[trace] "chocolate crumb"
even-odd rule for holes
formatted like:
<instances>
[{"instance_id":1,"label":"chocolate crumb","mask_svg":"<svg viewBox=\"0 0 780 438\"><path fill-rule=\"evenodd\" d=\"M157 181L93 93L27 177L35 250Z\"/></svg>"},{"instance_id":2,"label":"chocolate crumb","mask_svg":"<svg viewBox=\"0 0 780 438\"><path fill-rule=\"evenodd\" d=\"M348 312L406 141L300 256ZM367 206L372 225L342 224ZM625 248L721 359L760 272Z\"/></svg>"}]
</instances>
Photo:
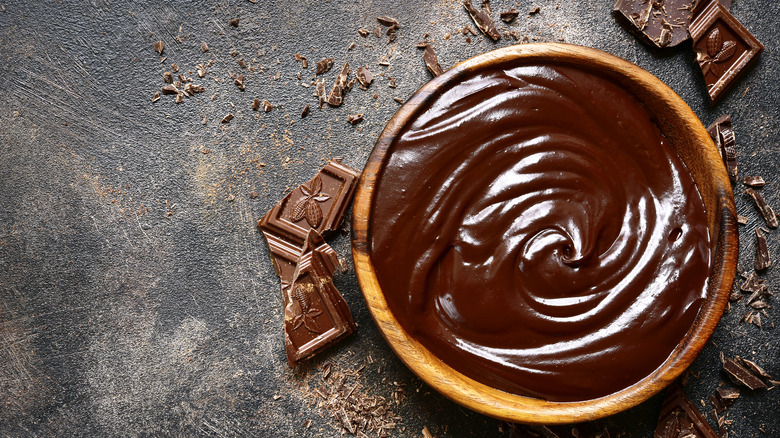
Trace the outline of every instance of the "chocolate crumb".
<instances>
[{"instance_id":1,"label":"chocolate crumb","mask_svg":"<svg viewBox=\"0 0 780 438\"><path fill-rule=\"evenodd\" d=\"M327 100L327 97L326 90L324 82L320 79L318 79L315 85L316 95L318 98L319 104L320 109Z\"/></svg>"},{"instance_id":2,"label":"chocolate crumb","mask_svg":"<svg viewBox=\"0 0 780 438\"><path fill-rule=\"evenodd\" d=\"M273 108L272 104L267 100L264 100L262 103L263 108L266 113L272 110Z\"/></svg>"},{"instance_id":3,"label":"chocolate crumb","mask_svg":"<svg viewBox=\"0 0 780 438\"><path fill-rule=\"evenodd\" d=\"M234 117L235 116L231 113L228 113L221 121L221 123L226 124L230 122Z\"/></svg>"},{"instance_id":4,"label":"chocolate crumb","mask_svg":"<svg viewBox=\"0 0 780 438\"><path fill-rule=\"evenodd\" d=\"M514 21L518 16L519 15L519 11L518 11L513 8L510 9L510 10L503 12L500 13L500 19L506 23L510 23Z\"/></svg>"},{"instance_id":5,"label":"chocolate crumb","mask_svg":"<svg viewBox=\"0 0 780 438\"><path fill-rule=\"evenodd\" d=\"M204 41L205 42L201 42L200 49L203 53L205 53L209 51L209 48L206 42Z\"/></svg>"},{"instance_id":6,"label":"chocolate crumb","mask_svg":"<svg viewBox=\"0 0 780 438\"><path fill-rule=\"evenodd\" d=\"M477 27L481 31L486 35L495 41L501 40L501 35L497 30L494 22L490 15L492 10L491 9L489 0L483 0L482 5L480 9L475 8L472 4L472 0L464 0L463 4Z\"/></svg>"},{"instance_id":7,"label":"chocolate crumb","mask_svg":"<svg viewBox=\"0 0 780 438\"><path fill-rule=\"evenodd\" d=\"M258 197L258 193L255 191L251 191L248 195L249 198L252 199L256 199Z\"/></svg>"},{"instance_id":8,"label":"chocolate crumb","mask_svg":"<svg viewBox=\"0 0 780 438\"><path fill-rule=\"evenodd\" d=\"M393 101L394 100L400 104L404 104L404 100L402 99L397 97L393 97Z\"/></svg>"},{"instance_id":9,"label":"chocolate crumb","mask_svg":"<svg viewBox=\"0 0 780 438\"><path fill-rule=\"evenodd\" d=\"M345 93L348 86L348 77L350 70L349 63L345 63L340 73L339 73L328 97L327 103L332 106L340 106L343 102L344 93Z\"/></svg>"},{"instance_id":10,"label":"chocolate crumb","mask_svg":"<svg viewBox=\"0 0 780 438\"><path fill-rule=\"evenodd\" d=\"M771 264L766 238L761 232L758 228L755 230L757 241L756 248L757 252L755 260L755 270L760 271L768 268Z\"/></svg>"},{"instance_id":11,"label":"chocolate crumb","mask_svg":"<svg viewBox=\"0 0 780 438\"><path fill-rule=\"evenodd\" d=\"M152 100L153 103L159 100L160 98L160 91L154 93Z\"/></svg>"},{"instance_id":12,"label":"chocolate crumb","mask_svg":"<svg viewBox=\"0 0 780 438\"><path fill-rule=\"evenodd\" d=\"M232 26L237 28L239 24L239 18L234 18L230 20L229 19L229 24Z\"/></svg>"},{"instance_id":13,"label":"chocolate crumb","mask_svg":"<svg viewBox=\"0 0 780 438\"><path fill-rule=\"evenodd\" d=\"M260 107L261 103L262 102L258 99L254 99L252 104L252 108L254 111L258 111Z\"/></svg>"},{"instance_id":14,"label":"chocolate crumb","mask_svg":"<svg viewBox=\"0 0 780 438\"><path fill-rule=\"evenodd\" d=\"M358 114L354 115L348 115L347 120L350 124L355 125L363 121L363 114Z\"/></svg>"},{"instance_id":15,"label":"chocolate crumb","mask_svg":"<svg viewBox=\"0 0 780 438\"><path fill-rule=\"evenodd\" d=\"M163 41L160 40L160 41L155 42L153 45L154 50L158 52L158 54L162 55L165 45Z\"/></svg>"},{"instance_id":16,"label":"chocolate crumb","mask_svg":"<svg viewBox=\"0 0 780 438\"><path fill-rule=\"evenodd\" d=\"M744 184L749 186L758 188L762 187L766 184L765 183L764 179L760 176L745 176L742 181L743 183Z\"/></svg>"},{"instance_id":17,"label":"chocolate crumb","mask_svg":"<svg viewBox=\"0 0 780 438\"><path fill-rule=\"evenodd\" d=\"M767 224L771 228L778 228L778 221L774 211L768 204L761 194L761 193L755 191L751 188L744 190L748 195L752 197L756 205L761 213Z\"/></svg>"},{"instance_id":18,"label":"chocolate crumb","mask_svg":"<svg viewBox=\"0 0 780 438\"><path fill-rule=\"evenodd\" d=\"M389 77L388 86L391 88L396 88L397 86L396 79L393 77Z\"/></svg>"},{"instance_id":19,"label":"chocolate crumb","mask_svg":"<svg viewBox=\"0 0 780 438\"><path fill-rule=\"evenodd\" d=\"M365 67L360 67L356 72L356 76L358 80L364 87L368 87L374 79L374 75Z\"/></svg>"},{"instance_id":20,"label":"chocolate crumb","mask_svg":"<svg viewBox=\"0 0 780 438\"><path fill-rule=\"evenodd\" d=\"M165 83L172 84L173 82L173 77L171 73L167 71L163 73L163 80Z\"/></svg>"},{"instance_id":21,"label":"chocolate crumb","mask_svg":"<svg viewBox=\"0 0 780 438\"><path fill-rule=\"evenodd\" d=\"M245 86L244 82L245 78L244 75L239 75L235 78L234 82L237 87L242 91L246 90L245 89Z\"/></svg>"},{"instance_id":22,"label":"chocolate crumb","mask_svg":"<svg viewBox=\"0 0 780 438\"><path fill-rule=\"evenodd\" d=\"M444 73L442 68L438 61L438 58L432 46L427 45L423 54L423 59L425 63L426 67L433 76L436 77Z\"/></svg>"},{"instance_id":23,"label":"chocolate crumb","mask_svg":"<svg viewBox=\"0 0 780 438\"><path fill-rule=\"evenodd\" d=\"M357 29L360 36L365 38L366 37L370 34L370 31L366 29L363 28Z\"/></svg>"},{"instance_id":24,"label":"chocolate crumb","mask_svg":"<svg viewBox=\"0 0 780 438\"><path fill-rule=\"evenodd\" d=\"M307 116L310 112L310 108L308 104L303 108L301 115L301 118L303 118Z\"/></svg>"},{"instance_id":25,"label":"chocolate crumb","mask_svg":"<svg viewBox=\"0 0 780 438\"><path fill-rule=\"evenodd\" d=\"M529 11L529 15L534 15L539 14L541 9L538 6L533 8Z\"/></svg>"},{"instance_id":26,"label":"chocolate crumb","mask_svg":"<svg viewBox=\"0 0 780 438\"><path fill-rule=\"evenodd\" d=\"M334 58L323 58L321 61L317 62L316 66L317 66L315 74L318 75L325 73L331 69L334 63Z\"/></svg>"},{"instance_id":27,"label":"chocolate crumb","mask_svg":"<svg viewBox=\"0 0 780 438\"><path fill-rule=\"evenodd\" d=\"M348 45L348 50L352 50L356 47L356 43L355 42L351 42L349 46Z\"/></svg>"}]
</instances>

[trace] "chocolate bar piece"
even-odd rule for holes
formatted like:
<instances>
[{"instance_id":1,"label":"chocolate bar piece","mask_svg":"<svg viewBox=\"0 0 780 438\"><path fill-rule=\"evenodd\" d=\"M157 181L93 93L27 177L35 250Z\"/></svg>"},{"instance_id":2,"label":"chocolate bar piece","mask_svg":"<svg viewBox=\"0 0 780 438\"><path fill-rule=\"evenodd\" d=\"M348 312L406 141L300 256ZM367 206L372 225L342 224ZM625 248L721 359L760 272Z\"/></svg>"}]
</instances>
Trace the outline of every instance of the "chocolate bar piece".
<instances>
[{"instance_id":1,"label":"chocolate bar piece","mask_svg":"<svg viewBox=\"0 0 780 438\"><path fill-rule=\"evenodd\" d=\"M292 281L283 291L285 314L285 342L288 361L292 366L328 347L342 338L355 332L356 328L350 311L343 298L332 282L332 276L338 264L338 258L335 252L316 231L310 230L303 252L297 262Z\"/></svg>"},{"instance_id":2,"label":"chocolate bar piece","mask_svg":"<svg viewBox=\"0 0 780 438\"><path fill-rule=\"evenodd\" d=\"M688 28L693 8L693 0L616 0L613 6L613 13L625 28L645 42L660 48L673 47L688 39Z\"/></svg>"},{"instance_id":3,"label":"chocolate bar piece","mask_svg":"<svg viewBox=\"0 0 780 438\"><path fill-rule=\"evenodd\" d=\"M762 193L757 192L751 188L744 190L754 201L765 221L770 228L777 228L779 224L777 217L774 211L761 194Z\"/></svg>"},{"instance_id":4,"label":"chocolate bar piece","mask_svg":"<svg viewBox=\"0 0 780 438\"><path fill-rule=\"evenodd\" d=\"M707 129L714 142L719 149L730 178L736 180L738 174L738 170L736 156L736 142L730 115L726 114L715 120Z\"/></svg>"},{"instance_id":5,"label":"chocolate bar piece","mask_svg":"<svg viewBox=\"0 0 780 438\"><path fill-rule=\"evenodd\" d=\"M691 18L692 20L696 18L701 11L712 2L716 0L693 0L693 4ZM733 0L717 0L727 11L729 9Z\"/></svg>"},{"instance_id":6,"label":"chocolate bar piece","mask_svg":"<svg viewBox=\"0 0 780 438\"><path fill-rule=\"evenodd\" d=\"M763 45L717 1L711 1L691 23L689 31L692 38L697 61L702 71L709 95L714 104L745 70L749 65L755 61L764 49Z\"/></svg>"},{"instance_id":7,"label":"chocolate bar piece","mask_svg":"<svg viewBox=\"0 0 780 438\"><path fill-rule=\"evenodd\" d=\"M769 255L767 242L765 236L761 233L760 229L756 228L755 232L757 240L756 247L756 256L754 264L756 271L761 271L771 266L771 260Z\"/></svg>"},{"instance_id":8,"label":"chocolate bar piece","mask_svg":"<svg viewBox=\"0 0 780 438\"><path fill-rule=\"evenodd\" d=\"M300 248L303 244L309 230L313 229L323 235L338 228L342 222L349 203L356 188L356 184L359 173L355 170L337 161L330 161L308 184L304 184L293 190L271 209L263 218L258 221L258 227L265 233L274 235Z\"/></svg>"},{"instance_id":9,"label":"chocolate bar piece","mask_svg":"<svg viewBox=\"0 0 780 438\"><path fill-rule=\"evenodd\" d=\"M675 384L668 389L654 434L654 438L676 438L681 437L718 438L718 434L714 431L697 408L690 401L685 395L678 384Z\"/></svg>"}]
</instances>

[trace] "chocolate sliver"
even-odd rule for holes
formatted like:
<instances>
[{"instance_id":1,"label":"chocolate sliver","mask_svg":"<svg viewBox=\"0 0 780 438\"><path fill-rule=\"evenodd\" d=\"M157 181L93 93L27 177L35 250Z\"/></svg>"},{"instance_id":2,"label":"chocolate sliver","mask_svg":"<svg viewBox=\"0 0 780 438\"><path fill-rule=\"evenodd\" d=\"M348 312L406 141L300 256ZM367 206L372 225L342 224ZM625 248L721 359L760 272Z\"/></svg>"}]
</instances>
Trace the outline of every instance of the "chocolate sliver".
<instances>
[{"instance_id":1,"label":"chocolate sliver","mask_svg":"<svg viewBox=\"0 0 780 438\"><path fill-rule=\"evenodd\" d=\"M495 41L501 40L501 34L497 31L494 20L492 19L490 15L492 11L489 1L483 1L481 9L474 7L471 0L464 0L463 5L468 12L478 29Z\"/></svg>"}]
</instances>

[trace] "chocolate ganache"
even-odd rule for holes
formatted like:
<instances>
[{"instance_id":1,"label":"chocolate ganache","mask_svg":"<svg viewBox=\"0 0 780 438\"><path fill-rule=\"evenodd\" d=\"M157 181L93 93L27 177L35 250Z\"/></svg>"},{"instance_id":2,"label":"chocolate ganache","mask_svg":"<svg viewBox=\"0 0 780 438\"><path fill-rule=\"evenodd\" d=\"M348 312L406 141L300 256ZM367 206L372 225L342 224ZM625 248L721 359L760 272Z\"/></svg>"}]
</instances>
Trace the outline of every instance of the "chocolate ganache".
<instances>
[{"instance_id":1,"label":"chocolate ganache","mask_svg":"<svg viewBox=\"0 0 780 438\"><path fill-rule=\"evenodd\" d=\"M657 127L651 114L630 92L596 73L571 65L543 64L507 67L494 66L475 71L439 90L409 119L392 144L376 184L370 222L372 263L387 303L403 329L443 361L470 378L507 392L555 401L583 401L615 393L647 377L666 360L693 323L705 297L710 267L710 240L703 201L687 169Z\"/></svg>"}]
</instances>

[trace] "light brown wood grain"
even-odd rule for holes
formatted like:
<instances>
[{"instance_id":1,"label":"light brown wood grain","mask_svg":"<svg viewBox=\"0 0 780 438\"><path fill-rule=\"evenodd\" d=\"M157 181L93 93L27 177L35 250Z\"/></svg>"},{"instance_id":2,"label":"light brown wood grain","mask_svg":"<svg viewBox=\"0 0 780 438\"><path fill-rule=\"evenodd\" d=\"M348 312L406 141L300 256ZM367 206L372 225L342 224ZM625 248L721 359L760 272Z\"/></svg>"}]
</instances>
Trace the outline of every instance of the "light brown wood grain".
<instances>
[{"instance_id":1,"label":"light brown wood grain","mask_svg":"<svg viewBox=\"0 0 780 438\"><path fill-rule=\"evenodd\" d=\"M738 247L736 216L731 186L719 153L705 129L686 103L659 79L637 66L607 53L593 49L565 44L526 44L496 50L462 62L424 86L398 110L381 134L361 178L353 210L353 257L360 286L374 320L392 348L407 366L432 387L455 402L481 413L507 421L541 424L561 424L581 422L611 415L639 404L666 387L686 369L704 346L721 317L734 281ZM693 326L668 359L654 373L632 386L612 395L588 401L560 403L510 394L474 381L446 365L405 332L389 309L373 268L370 253L370 217L375 183L397 133L415 115L419 108L447 84L483 67L507 63L511 65L533 64L538 62L555 62L588 68L614 81L633 93L657 117L658 125L689 169L701 193L706 208L714 255L707 298Z\"/></svg>"}]
</instances>

